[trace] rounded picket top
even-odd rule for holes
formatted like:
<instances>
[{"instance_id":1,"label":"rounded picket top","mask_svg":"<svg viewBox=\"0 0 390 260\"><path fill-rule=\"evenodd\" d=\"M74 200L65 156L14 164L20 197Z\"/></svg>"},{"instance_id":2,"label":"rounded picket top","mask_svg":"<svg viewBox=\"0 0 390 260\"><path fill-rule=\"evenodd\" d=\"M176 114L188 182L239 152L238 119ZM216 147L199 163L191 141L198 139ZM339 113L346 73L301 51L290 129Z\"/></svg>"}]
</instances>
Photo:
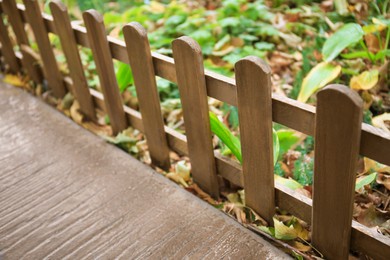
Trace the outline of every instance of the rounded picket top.
<instances>
[{"instance_id":1,"label":"rounded picket top","mask_svg":"<svg viewBox=\"0 0 390 260\"><path fill-rule=\"evenodd\" d=\"M256 56L248 56L246 57L241 59L235 63L235 71L240 70L243 66L248 67L253 67L253 69L257 70L259 73L269 75L271 74L271 69L269 65L262 59Z\"/></svg>"},{"instance_id":2,"label":"rounded picket top","mask_svg":"<svg viewBox=\"0 0 390 260\"><path fill-rule=\"evenodd\" d=\"M136 22L132 22L125 25L122 30L125 36L126 34L132 37L135 37L139 39L147 40L147 32L146 30L140 23Z\"/></svg>"},{"instance_id":3,"label":"rounded picket top","mask_svg":"<svg viewBox=\"0 0 390 260\"><path fill-rule=\"evenodd\" d=\"M67 10L68 12L66 5L59 0L52 0L49 4L50 9L52 14L58 16L60 14L66 14L67 16Z\"/></svg>"},{"instance_id":4,"label":"rounded picket top","mask_svg":"<svg viewBox=\"0 0 390 260\"><path fill-rule=\"evenodd\" d=\"M172 41L172 45L173 53L177 52L179 50L188 54L191 53L193 53L193 55L202 55L202 51L200 46L197 41L187 36L182 36Z\"/></svg>"},{"instance_id":5,"label":"rounded picket top","mask_svg":"<svg viewBox=\"0 0 390 260\"><path fill-rule=\"evenodd\" d=\"M361 98L358 94L358 93L352 90L344 85L338 84L332 84L327 86L318 92L317 97L318 100L323 99L336 99L339 101L332 101L336 104L350 103L355 105L355 106L359 108L363 107L363 102ZM340 103L335 103L337 102L342 102Z\"/></svg>"},{"instance_id":6,"label":"rounded picket top","mask_svg":"<svg viewBox=\"0 0 390 260\"><path fill-rule=\"evenodd\" d=\"M84 11L82 15L85 22L92 22L90 21L96 22L100 24L104 24L104 20L103 15L100 14L97 10L93 9L88 9L90 10Z\"/></svg>"}]
</instances>

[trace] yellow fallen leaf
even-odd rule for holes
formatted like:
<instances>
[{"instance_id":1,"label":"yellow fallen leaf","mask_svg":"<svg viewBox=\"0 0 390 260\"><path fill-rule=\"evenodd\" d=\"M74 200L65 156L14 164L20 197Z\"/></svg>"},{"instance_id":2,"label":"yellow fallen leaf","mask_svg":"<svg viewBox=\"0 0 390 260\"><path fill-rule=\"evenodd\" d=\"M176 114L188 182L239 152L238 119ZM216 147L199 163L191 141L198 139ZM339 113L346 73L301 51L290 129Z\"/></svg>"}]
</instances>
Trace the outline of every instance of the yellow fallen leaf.
<instances>
[{"instance_id":1,"label":"yellow fallen leaf","mask_svg":"<svg viewBox=\"0 0 390 260\"><path fill-rule=\"evenodd\" d=\"M4 78L3 80L4 82L12 85L18 87L24 87L25 85L25 84L18 76L10 74L7 74Z\"/></svg>"},{"instance_id":2,"label":"yellow fallen leaf","mask_svg":"<svg viewBox=\"0 0 390 260\"><path fill-rule=\"evenodd\" d=\"M187 166L186 165L184 159L183 161L179 161L175 166L175 172L182 177L185 181L189 181L190 179L190 168Z\"/></svg>"},{"instance_id":3,"label":"yellow fallen leaf","mask_svg":"<svg viewBox=\"0 0 390 260\"><path fill-rule=\"evenodd\" d=\"M289 241L288 244L296 249L301 252L309 252L312 248L313 247L309 246L297 241Z\"/></svg>"},{"instance_id":4,"label":"yellow fallen leaf","mask_svg":"<svg viewBox=\"0 0 390 260\"><path fill-rule=\"evenodd\" d=\"M374 87L377 83L379 78L379 74L378 70L372 70L368 71L365 71L357 76L353 76L350 81L350 86L352 89L361 90L368 90Z\"/></svg>"},{"instance_id":5,"label":"yellow fallen leaf","mask_svg":"<svg viewBox=\"0 0 390 260\"><path fill-rule=\"evenodd\" d=\"M275 238L283 240L290 240L294 239L298 237L297 232L293 225L287 226L281 221L275 218L273 218L275 230Z\"/></svg>"},{"instance_id":6,"label":"yellow fallen leaf","mask_svg":"<svg viewBox=\"0 0 390 260\"><path fill-rule=\"evenodd\" d=\"M374 126L382 129L390 133L390 130L386 125L385 121L390 121L390 113L384 113L384 114L376 116L372 118L372 122Z\"/></svg>"},{"instance_id":7,"label":"yellow fallen leaf","mask_svg":"<svg viewBox=\"0 0 390 260\"><path fill-rule=\"evenodd\" d=\"M188 185L182 177L176 173L172 172L171 172L166 175L166 177L167 177L177 183L182 185L186 188L188 188Z\"/></svg>"},{"instance_id":8,"label":"yellow fallen leaf","mask_svg":"<svg viewBox=\"0 0 390 260\"><path fill-rule=\"evenodd\" d=\"M82 124L83 120L83 116L79 111L80 107L78 102L76 101L75 100L70 108L70 115L71 117L76 123L81 124Z\"/></svg>"}]
</instances>

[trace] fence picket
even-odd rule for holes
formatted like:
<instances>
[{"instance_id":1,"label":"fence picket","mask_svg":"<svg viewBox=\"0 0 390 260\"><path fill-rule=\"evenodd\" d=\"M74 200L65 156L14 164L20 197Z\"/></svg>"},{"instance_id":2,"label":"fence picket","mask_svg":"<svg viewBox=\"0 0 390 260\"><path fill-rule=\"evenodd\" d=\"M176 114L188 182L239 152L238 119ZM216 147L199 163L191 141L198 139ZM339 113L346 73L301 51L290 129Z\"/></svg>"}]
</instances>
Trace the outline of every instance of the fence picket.
<instances>
[{"instance_id":1,"label":"fence picket","mask_svg":"<svg viewBox=\"0 0 390 260\"><path fill-rule=\"evenodd\" d=\"M0 13L0 40L1 44L2 54L4 57L5 61L9 66L10 71L17 74L20 69L20 67L17 59L14 52L12 43L8 34L8 30L3 20L3 17Z\"/></svg>"},{"instance_id":2,"label":"fence picket","mask_svg":"<svg viewBox=\"0 0 390 260\"><path fill-rule=\"evenodd\" d=\"M210 125L208 111L208 105L202 53L200 47L196 41L186 36L174 40L172 46L178 84L183 110L186 133L188 144L189 155L191 162L193 179L203 189L217 199L219 196L218 182L216 172L216 168L212 145Z\"/></svg>"},{"instance_id":3,"label":"fence picket","mask_svg":"<svg viewBox=\"0 0 390 260\"><path fill-rule=\"evenodd\" d=\"M271 224L275 211L274 169L273 166L273 144L272 121L272 99L271 70L267 64L259 58L251 56L237 62L235 66L240 130L240 135L242 147L242 164L244 180L246 205L251 207Z\"/></svg>"},{"instance_id":4,"label":"fence picket","mask_svg":"<svg viewBox=\"0 0 390 260\"><path fill-rule=\"evenodd\" d=\"M140 24L135 22L124 26L123 31L127 48L127 51L134 78L140 110L143 120L144 129L149 149L153 164L154 164L166 170L170 168L169 150L164 129L164 123L162 117L159 97L156 82L151 53L146 31Z\"/></svg>"},{"instance_id":5,"label":"fence picket","mask_svg":"<svg viewBox=\"0 0 390 260\"><path fill-rule=\"evenodd\" d=\"M3 0L2 2L2 6L4 11L7 15L8 17L8 21L9 21L14 32L18 43L20 45L24 44L25 45L29 45L28 37L24 28L24 24L18 10L15 0Z\"/></svg>"},{"instance_id":6,"label":"fence picket","mask_svg":"<svg viewBox=\"0 0 390 260\"><path fill-rule=\"evenodd\" d=\"M116 78L112 58L109 47L102 15L95 10L89 10L84 12L83 13L83 18L87 30L88 40L92 50L94 60L96 64L96 69L98 73L103 94L105 98L105 103L110 120L113 132L115 134L127 128L127 122L123 108L123 104Z\"/></svg>"},{"instance_id":7,"label":"fence picket","mask_svg":"<svg viewBox=\"0 0 390 260\"><path fill-rule=\"evenodd\" d=\"M74 93L76 98L79 102L81 112L85 114L89 119L96 120L96 116L94 107L85 75L78 49L66 6L60 0L54 0L49 4L53 17L53 21L63 49L68 65L70 76L72 79L74 87Z\"/></svg>"},{"instance_id":8,"label":"fence picket","mask_svg":"<svg viewBox=\"0 0 390 260\"><path fill-rule=\"evenodd\" d=\"M315 153L313 197L312 222L312 242L327 259L347 259L350 246L351 229L355 182L360 141L362 116L362 101L357 93L341 85L331 85L318 93L316 119L315 142Z\"/></svg>"},{"instance_id":9,"label":"fence picket","mask_svg":"<svg viewBox=\"0 0 390 260\"><path fill-rule=\"evenodd\" d=\"M23 0L24 4L26 7L26 18L31 27L35 37L36 42L38 46L43 64L43 71L47 80L49 87L53 89L53 93L56 97L61 98L66 94L66 89L63 83L63 78L60 71L53 52L51 44L48 37L48 33L45 28L46 28L44 23L38 1L34 0Z\"/></svg>"}]
</instances>

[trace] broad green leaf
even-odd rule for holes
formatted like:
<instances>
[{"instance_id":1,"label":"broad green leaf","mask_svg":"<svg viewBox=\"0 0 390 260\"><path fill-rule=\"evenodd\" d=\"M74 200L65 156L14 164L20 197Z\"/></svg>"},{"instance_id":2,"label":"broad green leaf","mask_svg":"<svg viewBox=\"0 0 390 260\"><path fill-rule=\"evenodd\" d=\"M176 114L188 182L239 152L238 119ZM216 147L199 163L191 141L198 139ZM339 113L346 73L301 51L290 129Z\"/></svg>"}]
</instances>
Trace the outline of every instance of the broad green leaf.
<instances>
[{"instance_id":1,"label":"broad green leaf","mask_svg":"<svg viewBox=\"0 0 390 260\"><path fill-rule=\"evenodd\" d=\"M281 185L289 188L293 190L300 189L304 188L303 187L301 184L294 180L293 179L289 179L282 177L278 175L274 175L275 182L280 184Z\"/></svg>"},{"instance_id":2,"label":"broad green leaf","mask_svg":"<svg viewBox=\"0 0 390 260\"><path fill-rule=\"evenodd\" d=\"M299 137L295 135L295 132L290 130L289 130L282 129L277 131L277 135L279 140L279 144L280 148L279 155L282 156L289 150L291 146L295 144L299 139Z\"/></svg>"},{"instance_id":3,"label":"broad green leaf","mask_svg":"<svg viewBox=\"0 0 390 260\"><path fill-rule=\"evenodd\" d=\"M210 120L211 131L228 147L240 162L242 164L241 144L240 140L230 132L226 125L225 125L221 122L219 120L215 114L211 112L209 112ZM273 128L273 148L274 164L276 163L279 155L279 143L278 136L275 130Z\"/></svg>"},{"instance_id":4,"label":"broad green leaf","mask_svg":"<svg viewBox=\"0 0 390 260\"><path fill-rule=\"evenodd\" d=\"M219 120L215 114L211 112L209 112L210 120L211 131L228 147L240 162L242 164L241 144L239 139L230 132L226 125L225 125L221 122Z\"/></svg>"},{"instance_id":5,"label":"broad green leaf","mask_svg":"<svg viewBox=\"0 0 390 260\"><path fill-rule=\"evenodd\" d=\"M377 83L379 79L379 71L377 70L372 70L368 71L365 71L357 76L353 76L350 81L350 86L352 89L361 90L368 90L374 87Z\"/></svg>"},{"instance_id":6,"label":"broad green leaf","mask_svg":"<svg viewBox=\"0 0 390 260\"><path fill-rule=\"evenodd\" d=\"M118 83L119 88L122 93L129 85L133 84L133 76L131 71L130 66L124 63L120 63L119 67L117 71L116 76Z\"/></svg>"},{"instance_id":7,"label":"broad green leaf","mask_svg":"<svg viewBox=\"0 0 390 260\"><path fill-rule=\"evenodd\" d=\"M298 96L298 101L305 102L309 99L310 96L318 90L322 88L327 84L334 80L340 74L341 70L341 66L332 64L327 62L321 62L313 68L305 78L304 78L300 92Z\"/></svg>"},{"instance_id":8,"label":"broad green leaf","mask_svg":"<svg viewBox=\"0 0 390 260\"><path fill-rule=\"evenodd\" d=\"M255 47L260 50L273 50L275 47L276 46L272 43L264 42L257 42L256 44L255 42Z\"/></svg>"},{"instance_id":9,"label":"broad green leaf","mask_svg":"<svg viewBox=\"0 0 390 260\"><path fill-rule=\"evenodd\" d=\"M331 36L327 39L322 49L322 54L325 61L327 62L331 61L335 58L346 48L360 41L363 37L364 33L360 25L354 23L350 23L345 25L338 30Z\"/></svg>"},{"instance_id":10,"label":"broad green leaf","mask_svg":"<svg viewBox=\"0 0 390 260\"><path fill-rule=\"evenodd\" d=\"M355 191L356 191L362 188L362 187L371 183L376 179L377 174L375 171L374 173L367 175L357 179L355 187Z\"/></svg>"}]
</instances>

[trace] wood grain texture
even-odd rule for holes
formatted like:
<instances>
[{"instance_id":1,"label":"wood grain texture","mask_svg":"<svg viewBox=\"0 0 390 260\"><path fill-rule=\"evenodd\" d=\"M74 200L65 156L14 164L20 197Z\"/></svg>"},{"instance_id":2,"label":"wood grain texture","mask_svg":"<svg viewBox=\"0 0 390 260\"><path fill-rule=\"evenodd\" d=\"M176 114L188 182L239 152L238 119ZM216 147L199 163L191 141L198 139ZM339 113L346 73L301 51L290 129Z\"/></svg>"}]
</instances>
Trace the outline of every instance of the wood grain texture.
<instances>
[{"instance_id":1,"label":"wood grain texture","mask_svg":"<svg viewBox=\"0 0 390 260\"><path fill-rule=\"evenodd\" d=\"M273 121L279 123L308 135L314 135L315 107L277 94L272 94ZM387 165L390 165L390 138L390 134L385 131L363 123L361 139L360 154ZM209 96L232 105L237 106L236 84L234 79L205 70L207 92ZM172 58L162 55L158 53L152 52L153 63L156 75L171 81L177 84L174 62ZM110 37L108 41L113 58L129 64L124 42ZM85 47L89 47L85 28L76 24L73 28L76 37L77 43ZM44 15L46 30L55 33L52 17L49 15ZM23 6L17 6L23 18L25 15Z\"/></svg>"},{"instance_id":2,"label":"wood grain texture","mask_svg":"<svg viewBox=\"0 0 390 260\"><path fill-rule=\"evenodd\" d=\"M51 107L20 89L0 84L0 181L0 250L2 259L217 259L222 258L245 259L290 259L290 257L277 249L260 237L247 230L226 215L189 193L124 152L85 130ZM51 156L42 156L49 152Z\"/></svg>"},{"instance_id":3,"label":"wood grain texture","mask_svg":"<svg viewBox=\"0 0 390 260\"><path fill-rule=\"evenodd\" d=\"M272 90L271 77L271 70L267 64L262 60L254 56L250 56L242 59L235 64L236 81L237 87L238 108L242 157L242 166L244 179L245 195L245 200L246 204L253 209L269 223L272 224L275 211L274 173L273 162L273 143L272 120L272 103L271 94Z\"/></svg>"},{"instance_id":4,"label":"wood grain texture","mask_svg":"<svg viewBox=\"0 0 390 260\"><path fill-rule=\"evenodd\" d=\"M169 150L165 133L158 91L157 92L156 78L153 65L149 43L146 31L139 23L134 22L124 26L123 32L127 48L128 56L132 70L141 114L142 114L142 120L150 154L153 164L165 170L169 170L170 166Z\"/></svg>"},{"instance_id":5,"label":"wood grain texture","mask_svg":"<svg viewBox=\"0 0 390 260\"><path fill-rule=\"evenodd\" d=\"M87 30L88 40L92 50L94 60L96 64L96 68L100 81L100 85L104 94L107 111L114 134L116 134L127 128L127 122L123 108L123 103L120 94L118 84L116 78L111 54L109 48L106 34L102 15L94 10L89 10L83 13L83 17Z\"/></svg>"},{"instance_id":6,"label":"wood grain texture","mask_svg":"<svg viewBox=\"0 0 390 260\"><path fill-rule=\"evenodd\" d=\"M72 79L74 88L74 94L80 105L80 111L90 119L96 120L96 116L94 107L85 75L76 41L74 35L66 6L60 0L54 0L49 4L55 27L61 43L63 51L67 61L70 75Z\"/></svg>"},{"instance_id":7,"label":"wood grain texture","mask_svg":"<svg viewBox=\"0 0 390 260\"><path fill-rule=\"evenodd\" d=\"M58 98L62 98L66 94L66 90L63 84L63 80L53 52L51 44L48 37L48 33L45 28L39 4L37 0L23 0L26 7L26 17L29 24L30 24L35 37L36 42L38 46L43 64L43 70L47 81L49 86L53 91L54 96Z\"/></svg>"},{"instance_id":8,"label":"wood grain texture","mask_svg":"<svg viewBox=\"0 0 390 260\"><path fill-rule=\"evenodd\" d=\"M273 115L275 121L308 134L314 134L315 107L309 105L305 105L293 100L275 95L273 95ZM390 164L390 159L388 155L390 150L390 136L382 130L380 130L362 123L363 130L362 133L360 150L361 154L386 164ZM389 240L381 235L368 232L367 228L357 228L356 222L353 222L351 249L358 249L367 254L379 259L385 255L389 255ZM231 104L235 104L236 100L234 95L235 89L235 81L231 79L227 80L225 78L209 76L206 71L207 92L222 98L229 98ZM175 78L173 59L153 52L152 56L156 74L167 78L170 77L173 82ZM310 222L307 211L301 212L300 208L308 204L302 204L303 200L297 200L295 195L289 193L289 191L282 191L277 188L276 193L277 205L278 203L278 194L281 194L280 203L287 205L297 205L291 208L297 212L291 212L299 217L299 214L306 215L303 219ZM125 62L128 61L124 43L120 41L109 39L109 46L114 58ZM241 169L237 165L221 162L216 165L223 165L224 169L229 169L229 174L220 173L233 182L242 183ZM173 149L179 149L185 153L186 151L186 142L182 135L177 136L167 132L170 147ZM85 28L81 26L74 26L74 32L78 43L84 46L89 47ZM127 117L137 123L137 127L142 128L142 121L139 113L129 108L125 109ZM48 31L55 32L52 17L48 15L44 15L45 25ZM104 100L100 93L93 97L95 102L104 107ZM24 7L19 5L20 14L25 17ZM213 92L217 85L221 85L221 90ZM157 66L161 71L156 70ZM17 52L18 59L20 57Z\"/></svg>"},{"instance_id":9,"label":"wood grain texture","mask_svg":"<svg viewBox=\"0 0 390 260\"><path fill-rule=\"evenodd\" d=\"M3 18L3 17L0 12L0 39L2 52L2 56L4 57L6 64L8 64L9 68L10 71L15 74L19 72L20 68L20 66L14 52L12 43L8 34L8 29L4 23Z\"/></svg>"},{"instance_id":10,"label":"wood grain texture","mask_svg":"<svg viewBox=\"0 0 390 260\"><path fill-rule=\"evenodd\" d=\"M3 11L7 14L8 18L8 22L9 21L14 32L18 43L20 45L24 44L25 45L29 45L29 43L27 35L24 28L24 25L22 17L19 12L15 0L4 0L2 1L2 5Z\"/></svg>"},{"instance_id":11,"label":"wood grain texture","mask_svg":"<svg viewBox=\"0 0 390 260\"><path fill-rule=\"evenodd\" d=\"M390 255L390 239L361 225L357 221L352 221L351 250L358 251L377 259L381 259L385 260L387 255ZM278 207L287 211L293 215L301 219L310 224L311 222L312 200L297 192L275 183L275 202ZM233 184L244 189L244 184L241 165L236 162L217 154L215 157L217 169L217 173ZM164 127L166 132L170 149L175 151L180 154L188 155L187 141L185 136L168 127ZM143 128L141 116L139 112L128 107L125 107L125 111L128 118L132 123L133 126L142 132ZM102 94L92 89L90 90L96 106L105 111L104 98ZM67 81L67 84L71 84L71 81Z\"/></svg>"},{"instance_id":12,"label":"wood grain texture","mask_svg":"<svg viewBox=\"0 0 390 260\"><path fill-rule=\"evenodd\" d=\"M354 195L362 118L362 109L363 103L357 93L341 85L331 85L319 92L317 96L316 130L315 137L315 156L313 186L312 238L313 245L323 253L326 258L331 259L347 259L350 246L351 229Z\"/></svg>"},{"instance_id":13,"label":"wood grain texture","mask_svg":"<svg viewBox=\"0 0 390 260\"><path fill-rule=\"evenodd\" d=\"M189 154L192 168L192 175L195 182L203 189L215 198L219 198L219 193L215 162L214 158L210 125L207 96L202 54L200 47L194 40L188 37L182 37L173 41L172 45L178 83L184 118L185 129L187 138Z\"/></svg>"},{"instance_id":14,"label":"wood grain texture","mask_svg":"<svg viewBox=\"0 0 390 260\"><path fill-rule=\"evenodd\" d=\"M23 65L27 73L33 81L37 84L42 84L44 79L43 74L41 67L40 65L39 67L39 63L41 60L40 56L36 53L27 45L22 44L20 48L23 58Z\"/></svg>"}]
</instances>

